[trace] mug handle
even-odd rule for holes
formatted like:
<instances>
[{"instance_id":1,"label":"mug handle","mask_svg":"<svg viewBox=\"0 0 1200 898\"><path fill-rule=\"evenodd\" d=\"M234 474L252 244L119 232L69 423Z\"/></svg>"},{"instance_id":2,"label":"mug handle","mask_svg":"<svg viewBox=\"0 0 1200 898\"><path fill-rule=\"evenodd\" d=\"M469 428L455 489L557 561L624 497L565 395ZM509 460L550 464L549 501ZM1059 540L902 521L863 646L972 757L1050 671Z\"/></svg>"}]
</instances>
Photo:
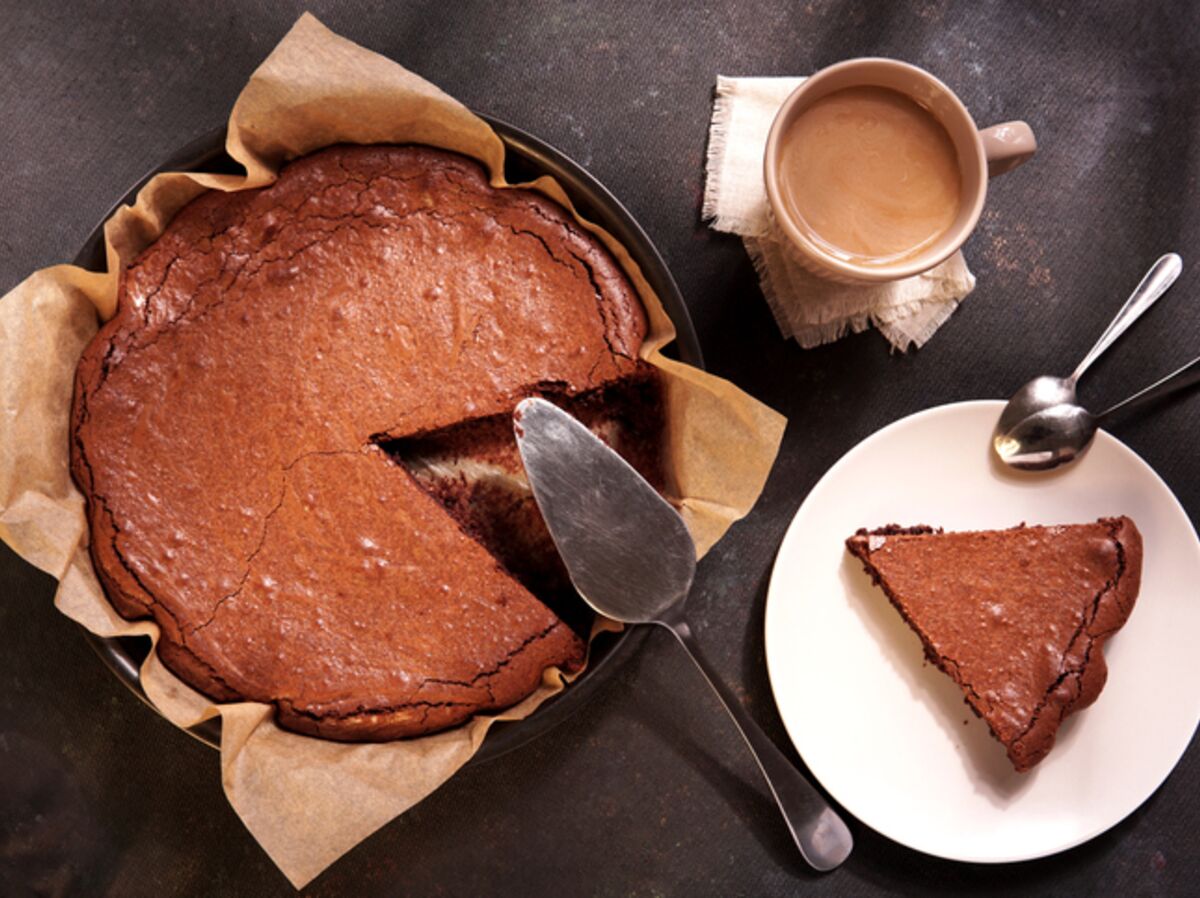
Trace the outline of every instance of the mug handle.
<instances>
[{"instance_id":1,"label":"mug handle","mask_svg":"<svg viewBox=\"0 0 1200 898\"><path fill-rule=\"evenodd\" d=\"M1012 121L986 128L979 131L988 165L989 178L1008 172L1023 163L1033 156L1037 148L1036 138L1028 124L1022 121Z\"/></svg>"}]
</instances>

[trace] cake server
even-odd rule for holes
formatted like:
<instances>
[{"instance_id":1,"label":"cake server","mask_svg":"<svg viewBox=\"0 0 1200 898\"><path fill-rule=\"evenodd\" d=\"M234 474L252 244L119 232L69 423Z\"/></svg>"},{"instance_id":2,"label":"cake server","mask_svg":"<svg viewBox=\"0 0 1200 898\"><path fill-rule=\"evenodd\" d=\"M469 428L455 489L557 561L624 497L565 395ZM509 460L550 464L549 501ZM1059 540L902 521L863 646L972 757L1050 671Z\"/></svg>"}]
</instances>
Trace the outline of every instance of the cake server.
<instances>
[{"instance_id":1,"label":"cake server","mask_svg":"<svg viewBox=\"0 0 1200 898\"><path fill-rule=\"evenodd\" d=\"M578 592L596 612L628 624L656 624L672 633L722 702L754 756L803 858L816 870L827 871L839 866L851 852L853 841L847 825L757 725L703 657L683 613L683 605L692 583L696 566L696 547L681 517L629 464L574 418L542 398L522 400L514 417L518 446L534 496Z\"/></svg>"},{"instance_id":2,"label":"cake server","mask_svg":"<svg viewBox=\"0 0 1200 898\"><path fill-rule=\"evenodd\" d=\"M1068 378L1044 375L1027 382L1013 395L1004 408L994 430L992 445L999 458L1010 466L1027 470L1047 470L1075 460L1087 449L1097 429L1107 417L1121 409L1126 411L1154 400L1194 382L1187 380L1188 365L1099 415L1093 415L1080 406L1076 397L1076 384L1094 361L1103 353L1166 292L1182 272L1182 259L1174 253L1168 253L1155 262L1092 348Z\"/></svg>"}]
</instances>

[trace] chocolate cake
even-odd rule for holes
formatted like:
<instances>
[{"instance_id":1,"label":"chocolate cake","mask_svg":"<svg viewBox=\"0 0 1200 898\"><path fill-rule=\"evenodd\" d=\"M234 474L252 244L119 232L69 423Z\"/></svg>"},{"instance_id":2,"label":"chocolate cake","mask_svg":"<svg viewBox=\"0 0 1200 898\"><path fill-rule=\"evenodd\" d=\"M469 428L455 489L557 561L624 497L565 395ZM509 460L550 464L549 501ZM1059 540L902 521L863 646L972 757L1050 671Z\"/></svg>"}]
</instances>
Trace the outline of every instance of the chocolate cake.
<instances>
[{"instance_id":1,"label":"chocolate cake","mask_svg":"<svg viewBox=\"0 0 1200 898\"><path fill-rule=\"evenodd\" d=\"M970 707L987 723L1017 771L1027 771L1047 756L1063 718L1095 702L1108 674L1102 651L1105 641L1125 624L1139 592L1142 561L1142 539L1132 519L1104 518L1094 523L1058 526L1019 526L1009 530L947 533L925 526L859 530L846 544L923 643L927 658L959 684Z\"/></svg>"},{"instance_id":2,"label":"chocolate cake","mask_svg":"<svg viewBox=\"0 0 1200 898\"><path fill-rule=\"evenodd\" d=\"M115 608L127 618L152 617L163 630L157 651L170 670L214 700L272 702L283 727L339 740L386 739L427 733L515 703L535 689L547 667L577 668L585 651L581 637L525 586L479 536L495 505L447 501L446 483L418 476L411 444L478 423L483 454L503 454L500 424L519 400L534 393L581 404L629 381L636 396L652 376L637 358L647 324L638 297L611 255L561 208L536 192L491 188L482 167L465 157L426 147L340 146L294 161L265 189L201 195L121 275L117 312L91 342L79 363L73 413L72 472L87 501L94 566ZM640 451L657 457L657 430L647 425ZM537 531L526 510L505 529ZM658 422L658 407L640 413Z\"/></svg>"}]
</instances>

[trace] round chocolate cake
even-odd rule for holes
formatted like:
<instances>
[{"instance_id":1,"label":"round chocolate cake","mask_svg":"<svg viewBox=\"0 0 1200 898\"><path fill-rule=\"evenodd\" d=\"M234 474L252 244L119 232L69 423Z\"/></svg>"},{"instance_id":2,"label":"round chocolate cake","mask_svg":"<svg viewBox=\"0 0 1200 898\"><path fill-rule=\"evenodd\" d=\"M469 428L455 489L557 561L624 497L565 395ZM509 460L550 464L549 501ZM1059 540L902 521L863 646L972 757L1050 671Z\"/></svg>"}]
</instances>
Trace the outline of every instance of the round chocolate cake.
<instances>
[{"instance_id":1,"label":"round chocolate cake","mask_svg":"<svg viewBox=\"0 0 1200 898\"><path fill-rule=\"evenodd\" d=\"M477 162L429 147L333 147L291 163L268 189L206 194L189 204L121 276L117 312L92 341L78 364L71 469L87 501L93 563L113 604L126 618L152 617L162 629L159 656L176 675L215 700L272 702L283 727L336 739L385 739L422 734L459 723L478 712L510 706L533 691L549 666L571 669L581 664L585 643L483 543L458 490L414 476L403 451L444 431L462 436L535 393L567 403L604 395L629 380L645 404L647 366L637 360L646 325L640 301L609 252L557 205L533 191L492 188Z\"/></svg>"}]
</instances>

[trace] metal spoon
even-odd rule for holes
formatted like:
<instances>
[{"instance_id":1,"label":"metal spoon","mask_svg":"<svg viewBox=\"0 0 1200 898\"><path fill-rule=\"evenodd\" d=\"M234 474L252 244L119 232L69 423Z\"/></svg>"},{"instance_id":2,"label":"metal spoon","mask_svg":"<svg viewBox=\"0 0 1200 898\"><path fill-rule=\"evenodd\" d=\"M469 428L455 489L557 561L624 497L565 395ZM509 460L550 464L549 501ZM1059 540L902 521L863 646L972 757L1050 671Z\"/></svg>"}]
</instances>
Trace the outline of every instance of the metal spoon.
<instances>
[{"instance_id":1,"label":"metal spoon","mask_svg":"<svg viewBox=\"0 0 1200 898\"><path fill-rule=\"evenodd\" d=\"M854 841L845 823L760 729L702 655L681 610L697 567L695 545L682 519L635 470L577 420L543 399L522 400L515 413L515 429L520 452L535 498L576 588L588 604L601 614L629 624L657 624L673 634L721 700L753 754L802 856L814 868L824 872L840 865L850 853Z\"/></svg>"},{"instance_id":2,"label":"metal spoon","mask_svg":"<svg viewBox=\"0 0 1200 898\"><path fill-rule=\"evenodd\" d=\"M1088 448L1097 429L1103 426L1118 412L1127 412L1151 403L1175 392L1200 383L1200 356L1160 380L1097 415L1092 414L1077 404L1062 403L1041 410L1023 419L1003 436L997 435L992 443L1000 457L1011 466L1027 470L1044 470L1072 461Z\"/></svg>"},{"instance_id":3,"label":"metal spoon","mask_svg":"<svg viewBox=\"0 0 1200 898\"><path fill-rule=\"evenodd\" d=\"M1002 461L1015 467L1030 470L1045 470L1072 461L1090 444L1099 420L1143 396L1139 394L1097 416L1091 416L1079 406L1076 397L1076 385L1086 371L1174 282L1182 271L1182 259L1170 252L1157 260L1089 352L1069 377L1042 376L1029 381L1012 396L1003 410L993 433L993 447ZM1169 380L1187 371L1186 367L1146 389L1166 388ZM1187 384L1174 385L1173 380L1170 392ZM1165 394L1157 393L1145 402Z\"/></svg>"}]
</instances>

